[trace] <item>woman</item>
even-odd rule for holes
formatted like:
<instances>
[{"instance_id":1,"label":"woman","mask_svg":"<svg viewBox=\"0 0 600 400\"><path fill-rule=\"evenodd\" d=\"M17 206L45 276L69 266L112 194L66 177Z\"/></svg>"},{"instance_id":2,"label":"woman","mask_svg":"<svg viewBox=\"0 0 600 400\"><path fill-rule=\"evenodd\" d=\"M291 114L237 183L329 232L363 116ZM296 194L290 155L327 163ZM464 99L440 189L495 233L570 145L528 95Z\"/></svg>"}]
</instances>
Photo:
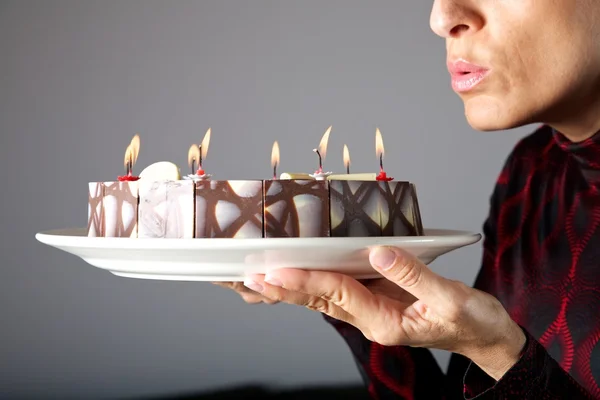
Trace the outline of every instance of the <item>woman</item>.
<instances>
[{"instance_id":1,"label":"woman","mask_svg":"<svg viewBox=\"0 0 600 400\"><path fill-rule=\"evenodd\" d=\"M489 215L484 226L484 258L474 288L441 277L411 256L396 248L377 248L370 255L370 262L385 278L364 283L334 273L278 270L264 276L250 276L244 285L226 284L241 293L247 302L288 302L322 312L349 343L374 398L385 399L497 398L562 399L600 398L600 306L600 77L600 10L600 1L590 0L434 0L430 23L435 33L446 39L448 64L453 88L464 101L467 120L473 128L484 131L506 129L537 122L544 125L517 144L507 159L491 198ZM447 349L453 353L448 372L444 377L427 348Z\"/></svg>"}]
</instances>

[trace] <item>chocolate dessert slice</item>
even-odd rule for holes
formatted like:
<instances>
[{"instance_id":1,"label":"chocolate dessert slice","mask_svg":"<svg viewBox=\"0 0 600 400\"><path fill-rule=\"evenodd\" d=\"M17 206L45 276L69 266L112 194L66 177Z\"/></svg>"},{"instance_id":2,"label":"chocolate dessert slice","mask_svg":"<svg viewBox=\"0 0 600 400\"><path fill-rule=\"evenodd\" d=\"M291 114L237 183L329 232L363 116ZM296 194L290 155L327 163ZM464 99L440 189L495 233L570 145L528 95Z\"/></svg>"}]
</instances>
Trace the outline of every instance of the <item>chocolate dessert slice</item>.
<instances>
[{"instance_id":1,"label":"chocolate dessert slice","mask_svg":"<svg viewBox=\"0 0 600 400\"><path fill-rule=\"evenodd\" d=\"M330 237L329 186L328 181L314 180L266 180L264 184L264 238L294 237Z\"/></svg>"}]
</instances>

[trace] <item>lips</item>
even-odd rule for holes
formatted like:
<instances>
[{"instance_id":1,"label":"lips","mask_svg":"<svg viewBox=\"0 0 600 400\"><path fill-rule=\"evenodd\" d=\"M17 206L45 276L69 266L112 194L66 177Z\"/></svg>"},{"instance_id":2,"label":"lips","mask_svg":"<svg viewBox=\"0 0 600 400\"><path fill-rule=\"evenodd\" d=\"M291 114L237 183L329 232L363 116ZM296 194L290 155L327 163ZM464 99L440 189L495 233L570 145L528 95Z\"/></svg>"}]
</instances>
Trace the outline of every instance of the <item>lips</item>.
<instances>
[{"instance_id":1,"label":"lips","mask_svg":"<svg viewBox=\"0 0 600 400\"><path fill-rule=\"evenodd\" d=\"M489 69L463 60L456 60L456 61L446 63L451 76L452 89L458 92L467 92L475 88L478 84L482 82L489 72Z\"/></svg>"}]
</instances>

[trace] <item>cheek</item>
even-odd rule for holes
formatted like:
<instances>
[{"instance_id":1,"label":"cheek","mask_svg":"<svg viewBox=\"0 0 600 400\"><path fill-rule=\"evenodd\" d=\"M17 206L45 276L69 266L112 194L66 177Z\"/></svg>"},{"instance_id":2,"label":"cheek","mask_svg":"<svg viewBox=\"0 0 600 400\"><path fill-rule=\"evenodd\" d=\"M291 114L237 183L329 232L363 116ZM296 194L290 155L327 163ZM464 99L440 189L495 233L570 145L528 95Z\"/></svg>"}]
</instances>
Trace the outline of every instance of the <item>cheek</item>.
<instances>
[{"instance_id":1,"label":"cheek","mask_svg":"<svg viewBox=\"0 0 600 400\"><path fill-rule=\"evenodd\" d=\"M507 110L514 109L516 105L532 115L531 118L540 117L546 110L556 106L572 97L575 92L583 90L597 77L600 65L598 61L599 49L597 43L598 29L593 29L595 17L591 16L600 7L585 5L587 0L576 2L569 0L556 0L551 8L542 1L520 0L521 7L528 9L519 16L513 14L510 26L502 25L497 21L493 26L499 29L493 32L495 47L495 55L500 55L501 72L495 89L498 100ZM509 21L506 14L501 19ZM514 0L509 0L508 4L512 4Z\"/></svg>"},{"instance_id":2,"label":"cheek","mask_svg":"<svg viewBox=\"0 0 600 400\"><path fill-rule=\"evenodd\" d=\"M566 48L572 46L558 42L558 38L538 32L532 32L525 30L512 30L516 35L505 35L494 49L493 71L489 80L478 94L465 98L465 113L468 120L474 127L485 130L498 129L507 129L526 124L536 122L543 116L543 112L562 100L578 78L577 67L581 60L574 50Z\"/></svg>"}]
</instances>

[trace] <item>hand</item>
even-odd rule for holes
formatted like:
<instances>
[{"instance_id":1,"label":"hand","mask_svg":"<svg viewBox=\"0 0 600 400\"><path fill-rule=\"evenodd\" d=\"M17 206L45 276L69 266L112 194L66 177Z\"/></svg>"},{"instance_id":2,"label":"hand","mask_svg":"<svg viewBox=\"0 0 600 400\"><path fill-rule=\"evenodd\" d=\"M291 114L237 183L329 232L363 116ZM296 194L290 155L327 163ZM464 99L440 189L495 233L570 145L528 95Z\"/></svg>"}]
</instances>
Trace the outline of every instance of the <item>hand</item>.
<instances>
[{"instance_id":1,"label":"hand","mask_svg":"<svg viewBox=\"0 0 600 400\"><path fill-rule=\"evenodd\" d=\"M244 301L249 304L256 304L260 303L271 304L276 304L281 301L274 299L262 295L257 292L263 289L259 286L254 286L254 290L246 286L241 282L211 282L215 285L232 290L241 296ZM361 282L374 293L386 294L392 298L407 301L413 301L417 300L413 296L406 292L398 289L398 286L385 279L372 279ZM291 296L295 296L293 300L295 304L305 304L310 302L312 296L306 294L289 292L287 299L289 303ZM248 282L249 286L252 284Z\"/></svg>"},{"instance_id":2,"label":"hand","mask_svg":"<svg viewBox=\"0 0 600 400\"><path fill-rule=\"evenodd\" d=\"M254 275L245 281L245 285L271 300L300 305L354 325L370 340L385 345L402 345L443 349L463 355L469 358L487 373L497 380L517 362L525 341L525 335L518 325L512 320L497 299L486 293L469 287L461 282L447 279L434 273L414 256L400 249L383 247L374 249L370 255L370 263L387 279L388 284L376 284L374 290L345 275L328 272L287 269L274 270L266 275Z\"/></svg>"}]
</instances>

